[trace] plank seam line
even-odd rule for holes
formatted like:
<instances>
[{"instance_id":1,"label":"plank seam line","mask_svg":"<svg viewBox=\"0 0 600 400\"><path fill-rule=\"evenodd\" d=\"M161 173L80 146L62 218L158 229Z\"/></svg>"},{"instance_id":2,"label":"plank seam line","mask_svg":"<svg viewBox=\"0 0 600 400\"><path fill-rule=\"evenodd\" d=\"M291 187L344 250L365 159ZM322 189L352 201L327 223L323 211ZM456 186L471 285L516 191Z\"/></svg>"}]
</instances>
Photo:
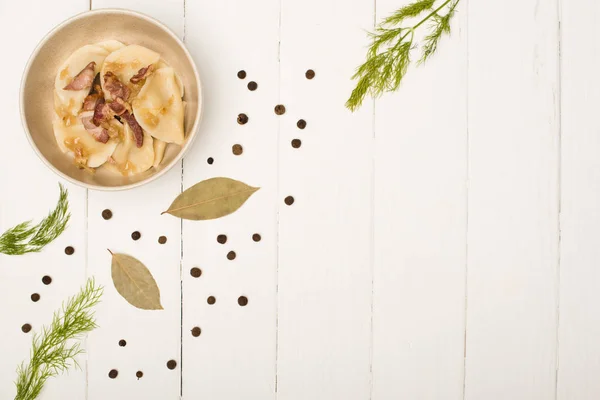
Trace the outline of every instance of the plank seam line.
<instances>
[{"instance_id":1,"label":"plank seam line","mask_svg":"<svg viewBox=\"0 0 600 400\"><path fill-rule=\"evenodd\" d=\"M184 398L183 397L183 348L183 336L184 314L183 272L184 254L184 238L183 219L180 219L180 378L180 399ZM182 40L185 46L186 34L186 0L183 0L183 27ZM181 170L180 193L182 193L184 189L184 166L185 156L181 161Z\"/></svg>"},{"instance_id":2,"label":"plank seam line","mask_svg":"<svg viewBox=\"0 0 600 400\"><path fill-rule=\"evenodd\" d=\"M280 164L281 120L277 118L277 139L276 174L276 202L277 206L276 213L277 225L276 234L276 262L275 305L276 312L275 317L275 371L274 384L275 398L279 398L278 391L278 375L279 353L279 309L280 305L279 300L279 271L280 255L279 251L280 247L280 204L279 200L280 192ZM278 104L281 104L281 52L283 0L279 0L278 31L277 63L278 77Z\"/></svg>"},{"instance_id":3,"label":"plank seam line","mask_svg":"<svg viewBox=\"0 0 600 400\"><path fill-rule=\"evenodd\" d=\"M85 243L84 247L85 259L85 278L87 282L89 275L89 261L88 263L89 254L88 250L89 246L89 189L85 189L85 198L84 217ZM85 340L85 382L85 400L88 400L89 396L88 389L89 391L89 369L88 365L89 357L89 350L87 344L88 335L86 335ZM90 1L90 8L91 6L91 0Z\"/></svg>"},{"instance_id":4,"label":"plank seam line","mask_svg":"<svg viewBox=\"0 0 600 400\"><path fill-rule=\"evenodd\" d=\"M561 20L562 0L557 0L557 17L558 21L557 30L557 49L558 53L557 62L557 117L558 121L557 156L557 205L558 209L557 216L557 260L556 283L556 338L555 349L556 353L555 357L555 399L558 399L559 361L560 335L560 294L561 260L562 262L561 247L562 238L561 225L562 197L562 33Z\"/></svg>"},{"instance_id":5,"label":"plank seam line","mask_svg":"<svg viewBox=\"0 0 600 400\"><path fill-rule=\"evenodd\" d=\"M183 337L184 313L184 304L183 281L184 246L184 238L183 219L180 219L180 399L184 398L183 397ZM185 45L186 35L186 0L183 0L183 34L182 39ZM181 161L181 176L180 193L182 193L184 189L184 166L185 156Z\"/></svg>"},{"instance_id":6,"label":"plank seam line","mask_svg":"<svg viewBox=\"0 0 600 400\"><path fill-rule=\"evenodd\" d=\"M376 99L372 98L372 133L371 162L371 192L370 217L371 221L370 228L370 269L371 279L370 330L369 353L369 400L373 399L374 383L373 365L374 353L374 312L375 268L375 177L376 157L375 159L376 145ZM373 30L375 30L377 21L377 0L373 0Z\"/></svg>"},{"instance_id":7,"label":"plank seam line","mask_svg":"<svg viewBox=\"0 0 600 400\"><path fill-rule=\"evenodd\" d=\"M84 247L85 257L85 278L87 282L89 275L89 208L89 189L85 188L85 193L84 221L85 237L84 235L85 243ZM84 344L85 352L85 400L89 400L89 357L88 340L89 333L85 338L85 346ZM93 10L93 0L89 0L89 11Z\"/></svg>"},{"instance_id":8,"label":"plank seam line","mask_svg":"<svg viewBox=\"0 0 600 400\"><path fill-rule=\"evenodd\" d=\"M463 355L463 370L462 399L466 400L467 356L467 339L468 305L468 274L469 270L468 266L469 262L469 208L470 192L469 188L470 178L470 144L469 121L469 111L470 107L469 96L470 57L469 46L469 1L466 0L465 24L466 58L466 139L466 158L465 162L466 174L465 190L466 188L465 209L465 259L464 282L464 332Z\"/></svg>"}]
</instances>

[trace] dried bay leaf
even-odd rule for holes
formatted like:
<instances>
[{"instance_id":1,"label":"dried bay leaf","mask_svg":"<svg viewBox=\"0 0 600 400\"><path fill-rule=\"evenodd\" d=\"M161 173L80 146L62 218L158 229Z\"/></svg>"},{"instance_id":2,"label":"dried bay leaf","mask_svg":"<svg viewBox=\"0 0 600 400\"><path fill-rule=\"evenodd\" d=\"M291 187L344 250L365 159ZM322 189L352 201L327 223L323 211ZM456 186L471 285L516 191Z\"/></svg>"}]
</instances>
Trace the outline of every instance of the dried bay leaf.
<instances>
[{"instance_id":1,"label":"dried bay leaf","mask_svg":"<svg viewBox=\"0 0 600 400\"><path fill-rule=\"evenodd\" d=\"M207 220L219 218L230 214L234 212L244 204L252 194L256 192L260 188L252 187L242 182L228 178L222 177L218 177L202 181L189 188L179 195L165 212L180 218L192 220Z\"/></svg>"},{"instance_id":2,"label":"dried bay leaf","mask_svg":"<svg viewBox=\"0 0 600 400\"><path fill-rule=\"evenodd\" d=\"M135 258L125 254L113 253L109 250L112 256L112 261L111 272L114 285L120 295L132 305L138 308L148 310L162 310L163 308L160 302L160 291L157 284L152 275L145 265Z\"/></svg>"}]
</instances>

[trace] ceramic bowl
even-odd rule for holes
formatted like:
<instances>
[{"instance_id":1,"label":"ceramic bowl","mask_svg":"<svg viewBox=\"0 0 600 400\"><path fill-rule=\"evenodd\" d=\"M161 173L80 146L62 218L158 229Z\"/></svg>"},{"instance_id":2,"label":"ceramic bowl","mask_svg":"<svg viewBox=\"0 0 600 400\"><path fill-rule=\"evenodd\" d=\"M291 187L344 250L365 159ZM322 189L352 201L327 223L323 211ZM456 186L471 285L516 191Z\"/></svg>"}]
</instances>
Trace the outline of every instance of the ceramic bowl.
<instances>
[{"instance_id":1,"label":"ceramic bowl","mask_svg":"<svg viewBox=\"0 0 600 400\"><path fill-rule=\"evenodd\" d=\"M53 171L66 180L89 189L104 190L122 190L140 186L157 179L178 163L194 141L201 118L202 104L202 89L198 71L191 56L180 39L169 29L161 23L147 16L133 11L118 9L102 9L88 12L77 15L63 22L45 36L31 55L22 78L20 94L20 108L23 127L33 149L44 163ZM184 100L186 104L184 126L186 139L182 147L169 143L162 162L159 167L131 177L116 175L102 169L93 174L77 167L69 156L61 152L56 142L52 126L54 107L53 93L55 76L61 65L73 51L86 44L91 44L113 38L126 44L138 44L160 53L162 58L173 67L182 79L184 87Z\"/></svg>"}]
</instances>

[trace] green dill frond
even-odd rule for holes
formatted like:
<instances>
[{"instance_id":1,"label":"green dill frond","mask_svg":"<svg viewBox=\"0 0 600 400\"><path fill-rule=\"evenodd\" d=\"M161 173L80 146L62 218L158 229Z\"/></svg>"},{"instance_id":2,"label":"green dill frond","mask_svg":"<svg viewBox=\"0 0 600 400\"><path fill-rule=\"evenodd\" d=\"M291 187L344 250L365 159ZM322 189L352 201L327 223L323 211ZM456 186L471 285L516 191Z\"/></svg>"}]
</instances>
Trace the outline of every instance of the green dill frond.
<instances>
[{"instance_id":1,"label":"green dill frond","mask_svg":"<svg viewBox=\"0 0 600 400\"><path fill-rule=\"evenodd\" d=\"M49 243L56 239L59 235L63 233L70 218L68 211L68 191L63 186L59 184L60 190L59 200L54 210L49 215L36 225L32 226L31 221L21 223L3 233L0 237L0 253L11 255L20 255L32 252L38 252Z\"/></svg>"},{"instance_id":2,"label":"green dill frond","mask_svg":"<svg viewBox=\"0 0 600 400\"><path fill-rule=\"evenodd\" d=\"M456 0L452 5L447 13L443 16L435 15L432 24L430 33L425 37L423 47L421 58L418 62L419 65L424 63L434 54L437 49L439 41L444 34L450 34L451 30L450 22L455 12L455 8L460 0Z\"/></svg>"},{"instance_id":3,"label":"green dill frond","mask_svg":"<svg viewBox=\"0 0 600 400\"><path fill-rule=\"evenodd\" d=\"M358 80L357 84L346 103L346 107L352 111L360 107L368 94L375 99L384 93L397 90L408 70L411 60L411 52L417 46L413 45L415 31L425 23L431 21L431 30L424 40L423 52L418 64L423 63L435 53L440 39L444 34L450 34L450 22L454 14L456 6L461 0L445 0L437 8L433 9L436 0L418 0L413 3L401 8L381 22L374 32L369 34L371 41L367 54L366 61L358 67L352 79ZM399 26L405 19L419 16L426 11L431 11L413 26L406 27ZM438 13L449 6L448 12L443 16Z\"/></svg>"},{"instance_id":4,"label":"green dill frond","mask_svg":"<svg viewBox=\"0 0 600 400\"><path fill-rule=\"evenodd\" d=\"M431 10L436 0L419 0L411 4L405 6L401 8L388 17L383 20L383 24L388 25L397 25L401 23L404 19L415 17L428 10Z\"/></svg>"},{"instance_id":5,"label":"green dill frond","mask_svg":"<svg viewBox=\"0 0 600 400\"><path fill-rule=\"evenodd\" d=\"M100 300L104 288L96 286L94 280L90 279L77 295L71 298L63 305L62 309L54 313L51 324L42 328L41 332L36 333L33 338L30 360L28 364L22 363L17 369L17 379L15 383L17 390L16 400L33 400L37 398L48 378L57 376L73 366L78 367L76 356L83 352L79 343L70 344L71 340L81 339L84 334L89 332L97 327L94 317L93 308Z\"/></svg>"},{"instance_id":6,"label":"green dill frond","mask_svg":"<svg viewBox=\"0 0 600 400\"><path fill-rule=\"evenodd\" d=\"M373 37L373 45L368 53L366 62L359 67L353 77L353 79L360 79L347 102L346 106L353 111L359 107L362 103L367 94L375 98L387 91L392 91L397 89L410 63L410 51L412 47L413 37L413 32L410 30L398 38L405 29L399 29L394 31L386 30L379 35ZM384 44L388 45L386 50L382 52L378 52L379 47ZM397 37L397 42L392 47L387 44Z\"/></svg>"}]
</instances>

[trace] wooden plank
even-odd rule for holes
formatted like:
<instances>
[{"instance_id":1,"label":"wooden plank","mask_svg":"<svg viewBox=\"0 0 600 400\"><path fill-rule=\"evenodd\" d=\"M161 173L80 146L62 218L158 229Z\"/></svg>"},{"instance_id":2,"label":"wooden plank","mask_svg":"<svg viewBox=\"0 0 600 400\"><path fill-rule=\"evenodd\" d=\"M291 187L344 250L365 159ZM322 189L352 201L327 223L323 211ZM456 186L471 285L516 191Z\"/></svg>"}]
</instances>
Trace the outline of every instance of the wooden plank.
<instances>
[{"instance_id":1,"label":"wooden plank","mask_svg":"<svg viewBox=\"0 0 600 400\"><path fill-rule=\"evenodd\" d=\"M555 397L556 371L557 302L559 163L559 130L558 27L557 1L511 0L498 4L469 1L469 139L468 289L466 353L466 399L549 399Z\"/></svg>"},{"instance_id":2,"label":"wooden plank","mask_svg":"<svg viewBox=\"0 0 600 400\"><path fill-rule=\"evenodd\" d=\"M466 3L459 6L453 22L451 36L443 38L437 54L421 67L411 69L398 93L387 95L377 101L375 132L375 214L373 345L373 399L463 399L465 308L467 171L467 22ZM377 0L377 19L386 17L400 6L396 0Z\"/></svg>"},{"instance_id":3,"label":"wooden plank","mask_svg":"<svg viewBox=\"0 0 600 400\"><path fill-rule=\"evenodd\" d=\"M72 15L88 8L87 0L64 0L59 8L51 2L22 1L13 3L0 2L0 33L5 39L4 46L11 62L4 62L1 70L4 77L3 89L0 93L0 107L2 111L2 129L4 140L0 150L0 234L18 223L29 220L40 221L57 203L59 192L59 178L46 168L31 149L21 125L19 110L19 96L20 82L27 60L40 40L56 25ZM33 333L40 331L42 325L50 323L53 313L67 297L76 293L85 280L86 258L85 215L86 190L68 185L71 217L67 231L40 253L21 256L8 256L0 254L0 302L3 306L0 319L0 399L12 399L15 395L16 366L29 358ZM49 380L43 392L44 399L74 398L84 398L86 385L85 376L85 357L80 357L83 369ZM31 323L33 330L26 334L20 330L24 323ZM65 246L73 246L76 251L71 257L64 254ZM52 285L44 285L41 280L44 275L52 276ZM40 294L40 300L34 303L29 297L34 293ZM23 23L23 16L27 16L27 23Z\"/></svg>"},{"instance_id":4,"label":"wooden plank","mask_svg":"<svg viewBox=\"0 0 600 400\"><path fill-rule=\"evenodd\" d=\"M596 117L596 106L600 97L600 80L596 73L600 63L599 54L600 46L595 39L598 30L596 23L600 17L600 5L596 2L584 0L580 1L562 2L561 27L562 114L561 237L560 298L558 399L595 399L600 397L600 383L597 377L600 370L600 345L598 341L600 318L597 305L600 298L598 290L600 279L597 264L600 254L597 238L600 231L600 215L598 208L600 197L600 172L597 167L600 144L598 133L599 123Z\"/></svg>"},{"instance_id":5,"label":"wooden plank","mask_svg":"<svg viewBox=\"0 0 600 400\"><path fill-rule=\"evenodd\" d=\"M181 366L180 358L181 312L180 270L181 252L181 221L159 213L181 192L181 166L175 166L172 170L156 182L135 190L114 193L90 191L88 207L89 251L89 273L105 286L105 295L97 313L98 323L103 328L94 332L89 336L89 385L88 400L136 398L177 399L180 394ZM143 262L152 273L160 288L163 311L142 311L128 304L117 292L112 282L110 268L111 258L106 248L134 256ZM119 7L143 12L169 25L179 36L183 37L184 8L183 0L166 2L161 0L138 2L131 0L124 0L117 3L110 0L93 0L91 8ZM104 220L101 215L104 209L111 209L114 216L109 220ZM169 360L177 361L177 367L172 371L165 366ZM114 368L120 373L116 379L109 379L108 374ZM169 240L163 246L156 241L162 234ZM142 237L136 241L132 240L131 233L138 230ZM119 347L119 340L126 340L126 347ZM144 372L141 380L136 377L136 371Z\"/></svg>"},{"instance_id":6,"label":"wooden plank","mask_svg":"<svg viewBox=\"0 0 600 400\"><path fill-rule=\"evenodd\" d=\"M278 398L283 400L304 399L367 399L370 389L371 297L372 138L373 110L370 102L353 115L343 105L353 86L350 77L364 56L365 30L372 27L374 9L372 1L344 2L332 0L309 0L300 2L282 1L281 52L281 91L279 100L286 108L286 113L279 117L279 173L277 204L279 209L278 360ZM305 71L313 69L316 75L311 81L306 78ZM296 126L301 118L308 123L303 131ZM283 202L288 195L296 201L290 207ZM301 147L295 149L290 143L295 139L301 140ZM273 105L265 111L273 113Z\"/></svg>"},{"instance_id":7,"label":"wooden plank","mask_svg":"<svg viewBox=\"0 0 600 400\"><path fill-rule=\"evenodd\" d=\"M277 153L277 122L272 110L278 91L278 47L279 11L278 0L266 0L258 2L223 0L221 1L186 1L186 43L199 68L206 98L204 117L196 144L184 161L184 184L186 188L208 178L223 176L236 179L261 188L234 214L212 221L184 221L183 302L183 394L184 398L237 399L273 399L275 395L275 351L276 323L275 306L277 233L276 207ZM241 113L248 115L248 122L243 125L237 124L237 116ZM200 268L203 274L198 279L190 275L191 268ZM244 149L242 155L233 155L232 148L237 143ZM248 298L248 304L242 307L237 303L240 296ZM248 90L247 85L251 80L259 85L255 91ZM201 328L201 335L195 338L190 331L195 327ZM216 242L219 234L227 236L226 244ZM254 242L252 237L256 232L262 236L260 242ZM216 304L207 304L208 296L215 296ZM247 73L243 80L236 76L241 69ZM226 257L230 251L237 253L233 261Z\"/></svg>"}]
</instances>

